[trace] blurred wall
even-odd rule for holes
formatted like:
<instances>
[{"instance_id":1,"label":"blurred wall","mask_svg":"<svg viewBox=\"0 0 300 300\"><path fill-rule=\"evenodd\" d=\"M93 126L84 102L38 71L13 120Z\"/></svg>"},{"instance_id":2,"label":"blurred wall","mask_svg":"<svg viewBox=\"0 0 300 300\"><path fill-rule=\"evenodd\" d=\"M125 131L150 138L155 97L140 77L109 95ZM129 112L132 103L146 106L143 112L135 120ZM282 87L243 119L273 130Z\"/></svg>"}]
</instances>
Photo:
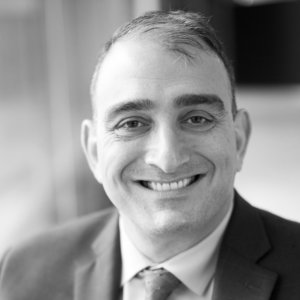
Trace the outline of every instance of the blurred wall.
<instances>
[{"instance_id":1,"label":"blurred wall","mask_svg":"<svg viewBox=\"0 0 300 300\"><path fill-rule=\"evenodd\" d=\"M249 112L252 123L252 132L249 146L242 171L237 175L236 186L242 195L254 205L268 210L289 219L300 221L300 106L300 85L292 85L294 86L263 87L251 86L238 88L237 97L239 108L245 108Z\"/></svg>"},{"instance_id":2,"label":"blurred wall","mask_svg":"<svg viewBox=\"0 0 300 300\"><path fill-rule=\"evenodd\" d=\"M45 227L54 222L56 218L55 208L49 199L54 198L52 167L51 117L48 93L46 36L45 31L43 2L30 0L22 1L6 1L0 0L0 7L0 123L0 229L0 254L6 245L26 234L26 230L34 230Z\"/></svg>"}]
</instances>

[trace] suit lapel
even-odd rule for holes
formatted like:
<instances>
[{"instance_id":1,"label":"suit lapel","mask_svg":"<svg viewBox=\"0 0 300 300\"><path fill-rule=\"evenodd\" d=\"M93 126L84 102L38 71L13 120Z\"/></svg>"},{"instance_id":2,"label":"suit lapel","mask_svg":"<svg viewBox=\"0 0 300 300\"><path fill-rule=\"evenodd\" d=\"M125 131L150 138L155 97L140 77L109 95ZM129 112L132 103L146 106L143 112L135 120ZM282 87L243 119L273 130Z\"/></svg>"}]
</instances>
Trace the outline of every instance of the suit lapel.
<instances>
[{"instance_id":1,"label":"suit lapel","mask_svg":"<svg viewBox=\"0 0 300 300\"><path fill-rule=\"evenodd\" d=\"M98 237L93 245L93 252L91 256L84 264L80 265L77 269L75 283L75 300L97 300L101 299L110 300L115 300L119 299L121 271L121 261L118 226L118 216L116 213L108 222Z\"/></svg>"},{"instance_id":2,"label":"suit lapel","mask_svg":"<svg viewBox=\"0 0 300 300\"><path fill-rule=\"evenodd\" d=\"M228 251L220 260L215 281L214 294L213 300L266 300L270 299L271 294L277 277L277 274L262 268L254 263L252 263L235 253Z\"/></svg>"},{"instance_id":3,"label":"suit lapel","mask_svg":"<svg viewBox=\"0 0 300 300\"><path fill-rule=\"evenodd\" d=\"M261 219L257 211L243 200L236 193L235 202L235 207L229 224L225 234L220 253L219 261L217 267L213 300L236 300L240 299L247 300L266 300L270 298L275 283L277 278L277 274L263 268L257 264L258 260L269 252L271 247L268 239Z\"/></svg>"}]
</instances>

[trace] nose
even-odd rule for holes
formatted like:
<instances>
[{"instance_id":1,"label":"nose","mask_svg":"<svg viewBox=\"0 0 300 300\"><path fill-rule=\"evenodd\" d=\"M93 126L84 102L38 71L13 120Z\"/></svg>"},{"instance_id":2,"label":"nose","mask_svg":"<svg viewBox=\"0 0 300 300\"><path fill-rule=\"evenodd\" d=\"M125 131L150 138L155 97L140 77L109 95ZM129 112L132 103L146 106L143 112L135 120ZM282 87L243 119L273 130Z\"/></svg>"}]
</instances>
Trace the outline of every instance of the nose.
<instances>
[{"instance_id":1,"label":"nose","mask_svg":"<svg viewBox=\"0 0 300 300\"><path fill-rule=\"evenodd\" d=\"M176 172L179 168L188 162L190 157L189 153L188 144L183 135L170 128L162 128L156 132L153 132L151 137L148 143L147 151L145 155L145 163L156 167L160 169L166 173L172 173Z\"/></svg>"}]
</instances>

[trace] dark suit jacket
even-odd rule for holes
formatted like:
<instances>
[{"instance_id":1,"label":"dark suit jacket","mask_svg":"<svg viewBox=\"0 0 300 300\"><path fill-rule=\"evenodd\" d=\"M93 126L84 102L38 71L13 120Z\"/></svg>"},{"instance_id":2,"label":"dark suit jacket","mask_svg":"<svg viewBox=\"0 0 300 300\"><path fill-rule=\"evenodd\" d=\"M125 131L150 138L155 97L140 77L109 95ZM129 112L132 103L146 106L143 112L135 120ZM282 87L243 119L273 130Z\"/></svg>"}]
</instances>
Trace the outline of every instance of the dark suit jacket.
<instances>
[{"instance_id":1,"label":"dark suit jacket","mask_svg":"<svg viewBox=\"0 0 300 300\"><path fill-rule=\"evenodd\" d=\"M118 300L120 289L121 259L120 254L118 224L118 215L115 210L110 209L105 211L86 217L48 232L12 250L6 255L1 267L0 300L6 300ZM233 214L223 239L215 279L214 300L265 300L269 299L300 300L300 225L283 219L252 207L236 194Z\"/></svg>"}]
</instances>

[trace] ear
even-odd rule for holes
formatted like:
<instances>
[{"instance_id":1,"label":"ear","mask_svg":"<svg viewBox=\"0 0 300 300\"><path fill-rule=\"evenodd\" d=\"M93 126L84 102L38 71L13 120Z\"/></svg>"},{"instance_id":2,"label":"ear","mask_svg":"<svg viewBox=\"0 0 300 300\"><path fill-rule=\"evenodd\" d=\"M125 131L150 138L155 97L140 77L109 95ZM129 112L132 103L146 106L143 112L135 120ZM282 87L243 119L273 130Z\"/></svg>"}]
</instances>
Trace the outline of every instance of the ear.
<instances>
[{"instance_id":1,"label":"ear","mask_svg":"<svg viewBox=\"0 0 300 300\"><path fill-rule=\"evenodd\" d=\"M84 120L81 125L81 144L89 166L94 175L99 182L101 183L101 178L98 165L99 165L97 136L95 125L93 121L91 120Z\"/></svg>"},{"instance_id":2,"label":"ear","mask_svg":"<svg viewBox=\"0 0 300 300\"><path fill-rule=\"evenodd\" d=\"M237 113L234 120L235 134L236 141L237 163L237 170L235 171L240 171L242 167L243 161L247 148L250 137L251 131L251 124L248 112L242 109L237 111Z\"/></svg>"}]
</instances>

